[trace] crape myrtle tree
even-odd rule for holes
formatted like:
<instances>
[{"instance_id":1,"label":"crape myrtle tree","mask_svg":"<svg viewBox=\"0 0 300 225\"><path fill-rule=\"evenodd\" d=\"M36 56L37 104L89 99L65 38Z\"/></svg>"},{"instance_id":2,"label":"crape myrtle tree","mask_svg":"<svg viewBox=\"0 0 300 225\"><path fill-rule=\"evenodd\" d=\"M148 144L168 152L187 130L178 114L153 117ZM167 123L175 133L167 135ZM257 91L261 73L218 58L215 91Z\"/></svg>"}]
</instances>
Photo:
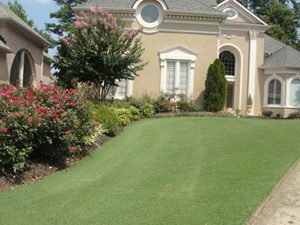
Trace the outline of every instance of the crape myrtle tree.
<instances>
[{"instance_id":1,"label":"crape myrtle tree","mask_svg":"<svg viewBox=\"0 0 300 225\"><path fill-rule=\"evenodd\" d=\"M118 82L123 79L132 80L138 75L138 71L142 70L146 64L140 59L144 50L142 47L141 39L136 36L140 33L140 30L129 29L125 28L123 24L117 21L110 12L100 7L94 7L85 12L81 12L76 16L74 26L68 35L60 37L60 41L64 46L68 54L56 55L56 64L57 68L64 71L63 80L75 81L81 83L81 82L92 83L96 86L99 99L104 100L112 86L118 86Z\"/></svg>"},{"instance_id":2,"label":"crape myrtle tree","mask_svg":"<svg viewBox=\"0 0 300 225\"><path fill-rule=\"evenodd\" d=\"M225 76L225 67L223 63L218 59L216 59L209 67L205 84L204 101L204 109L207 111L212 112L216 112L221 111L224 107L226 99L226 86L227 82Z\"/></svg>"}]
</instances>

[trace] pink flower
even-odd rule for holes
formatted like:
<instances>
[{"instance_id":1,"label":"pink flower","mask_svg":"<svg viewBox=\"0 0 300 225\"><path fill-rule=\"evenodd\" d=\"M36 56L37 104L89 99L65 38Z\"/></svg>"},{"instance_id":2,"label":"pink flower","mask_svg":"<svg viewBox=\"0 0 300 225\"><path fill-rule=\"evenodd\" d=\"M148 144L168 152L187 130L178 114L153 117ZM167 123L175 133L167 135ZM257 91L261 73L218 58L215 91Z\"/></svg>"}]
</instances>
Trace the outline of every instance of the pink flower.
<instances>
[{"instance_id":1,"label":"pink flower","mask_svg":"<svg viewBox=\"0 0 300 225\"><path fill-rule=\"evenodd\" d=\"M75 151L75 147L71 146L70 145L69 150L70 152L74 152Z\"/></svg>"},{"instance_id":2,"label":"pink flower","mask_svg":"<svg viewBox=\"0 0 300 225\"><path fill-rule=\"evenodd\" d=\"M9 129L5 127L1 130L5 133L8 133Z\"/></svg>"},{"instance_id":3,"label":"pink flower","mask_svg":"<svg viewBox=\"0 0 300 225\"><path fill-rule=\"evenodd\" d=\"M73 131L69 130L64 133L67 135L71 135L73 133L71 132Z\"/></svg>"}]
</instances>

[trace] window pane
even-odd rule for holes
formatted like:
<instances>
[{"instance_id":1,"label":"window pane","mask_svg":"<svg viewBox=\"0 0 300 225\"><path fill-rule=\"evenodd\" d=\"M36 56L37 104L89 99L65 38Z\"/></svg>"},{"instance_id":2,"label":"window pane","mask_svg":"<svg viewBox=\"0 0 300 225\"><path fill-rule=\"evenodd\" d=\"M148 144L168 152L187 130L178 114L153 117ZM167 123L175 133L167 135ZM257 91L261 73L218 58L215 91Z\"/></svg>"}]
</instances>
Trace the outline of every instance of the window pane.
<instances>
[{"instance_id":1,"label":"window pane","mask_svg":"<svg viewBox=\"0 0 300 225\"><path fill-rule=\"evenodd\" d=\"M273 105L280 105L281 103L281 84L279 80L275 79L271 81L270 82L268 88L268 104Z\"/></svg>"},{"instance_id":2,"label":"window pane","mask_svg":"<svg viewBox=\"0 0 300 225\"><path fill-rule=\"evenodd\" d=\"M141 14L143 20L148 23L153 23L158 20L159 16L159 10L153 5L148 5L146 6L142 9Z\"/></svg>"},{"instance_id":3,"label":"window pane","mask_svg":"<svg viewBox=\"0 0 300 225\"><path fill-rule=\"evenodd\" d=\"M127 84L126 79L125 81L124 79L120 81L118 85L120 86L116 89L118 89L118 97L126 97L126 86L127 88L126 82Z\"/></svg>"},{"instance_id":4,"label":"window pane","mask_svg":"<svg viewBox=\"0 0 300 225\"><path fill-rule=\"evenodd\" d=\"M293 80L291 84L290 99L290 105L293 106L300 106L300 80L298 79L294 80Z\"/></svg>"},{"instance_id":5,"label":"window pane","mask_svg":"<svg viewBox=\"0 0 300 225\"><path fill-rule=\"evenodd\" d=\"M186 62L180 62L180 66L179 83L179 94L183 94L183 95L187 96L187 88L188 84L187 86L188 80L188 63Z\"/></svg>"},{"instance_id":6,"label":"window pane","mask_svg":"<svg viewBox=\"0 0 300 225\"><path fill-rule=\"evenodd\" d=\"M167 61L167 70L166 87L166 92L170 94L174 94L175 79L176 67L176 63L174 62L169 61L168 63Z\"/></svg>"},{"instance_id":7,"label":"window pane","mask_svg":"<svg viewBox=\"0 0 300 225\"><path fill-rule=\"evenodd\" d=\"M234 54L228 51L225 51L221 53L219 57L220 61L224 64L226 73L226 75L234 76L235 74L235 58Z\"/></svg>"}]
</instances>

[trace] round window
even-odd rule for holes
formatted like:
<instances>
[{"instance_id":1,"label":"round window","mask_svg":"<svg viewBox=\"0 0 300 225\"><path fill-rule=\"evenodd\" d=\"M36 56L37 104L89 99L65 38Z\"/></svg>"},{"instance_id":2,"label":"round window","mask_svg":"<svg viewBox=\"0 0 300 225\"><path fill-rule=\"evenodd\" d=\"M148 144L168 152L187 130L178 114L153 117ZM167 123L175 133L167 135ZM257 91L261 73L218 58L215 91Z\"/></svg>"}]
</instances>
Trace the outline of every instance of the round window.
<instances>
[{"instance_id":1,"label":"round window","mask_svg":"<svg viewBox=\"0 0 300 225\"><path fill-rule=\"evenodd\" d=\"M137 10L137 18L138 22L144 27L147 28L154 28L158 26L163 20L163 12L161 8L158 4L152 3L144 3L140 4Z\"/></svg>"},{"instance_id":2,"label":"round window","mask_svg":"<svg viewBox=\"0 0 300 225\"><path fill-rule=\"evenodd\" d=\"M222 11L228 15L228 19L232 19L230 20L237 18L238 14L237 11L231 8L228 8L224 10L225 11Z\"/></svg>"},{"instance_id":3,"label":"round window","mask_svg":"<svg viewBox=\"0 0 300 225\"><path fill-rule=\"evenodd\" d=\"M155 5L147 5L144 7L143 8L141 12L141 16L143 20L147 23L152 23L156 22L159 18L159 15L160 13L158 9Z\"/></svg>"}]
</instances>

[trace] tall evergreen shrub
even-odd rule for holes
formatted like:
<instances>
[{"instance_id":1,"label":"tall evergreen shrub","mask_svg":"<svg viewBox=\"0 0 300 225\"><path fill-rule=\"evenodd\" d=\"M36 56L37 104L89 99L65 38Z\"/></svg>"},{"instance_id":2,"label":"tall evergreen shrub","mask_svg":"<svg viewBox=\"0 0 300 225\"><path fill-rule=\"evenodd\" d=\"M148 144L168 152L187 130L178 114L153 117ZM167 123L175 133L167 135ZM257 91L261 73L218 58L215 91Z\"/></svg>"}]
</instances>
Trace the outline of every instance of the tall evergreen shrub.
<instances>
[{"instance_id":1,"label":"tall evergreen shrub","mask_svg":"<svg viewBox=\"0 0 300 225\"><path fill-rule=\"evenodd\" d=\"M204 108L206 111L213 112L217 112L223 109L225 104L226 98L226 84L227 82L225 76L225 68L223 63L218 59L216 59L213 64L210 65L208 71L206 80L205 84L204 101Z\"/></svg>"}]
</instances>

